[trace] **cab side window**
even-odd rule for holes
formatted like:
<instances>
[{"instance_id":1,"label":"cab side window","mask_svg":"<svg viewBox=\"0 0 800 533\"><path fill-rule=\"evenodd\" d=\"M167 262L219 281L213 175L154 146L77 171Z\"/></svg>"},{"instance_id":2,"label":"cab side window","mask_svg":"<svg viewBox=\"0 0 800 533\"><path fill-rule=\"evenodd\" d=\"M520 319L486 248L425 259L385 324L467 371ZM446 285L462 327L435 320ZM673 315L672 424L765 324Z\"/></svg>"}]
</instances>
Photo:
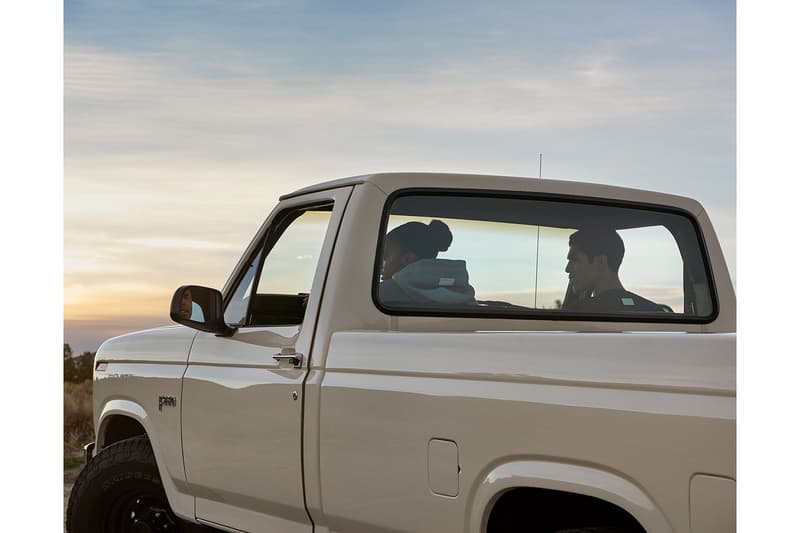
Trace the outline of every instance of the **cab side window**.
<instances>
[{"instance_id":1,"label":"cab side window","mask_svg":"<svg viewBox=\"0 0 800 533\"><path fill-rule=\"evenodd\" d=\"M227 323L243 326L298 325L302 323L320 255L332 212L332 204L288 210L278 215L266 235L264 244L252 260L227 304L225 318Z\"/></svg>"}]
</instances>

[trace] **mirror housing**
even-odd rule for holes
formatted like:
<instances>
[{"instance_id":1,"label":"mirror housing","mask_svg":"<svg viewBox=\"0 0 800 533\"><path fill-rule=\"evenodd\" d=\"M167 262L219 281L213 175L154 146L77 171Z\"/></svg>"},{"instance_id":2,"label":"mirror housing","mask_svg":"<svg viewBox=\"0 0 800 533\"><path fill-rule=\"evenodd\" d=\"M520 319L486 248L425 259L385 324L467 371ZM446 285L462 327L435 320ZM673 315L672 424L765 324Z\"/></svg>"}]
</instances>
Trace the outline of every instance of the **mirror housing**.
<instances>
[{"instance_id":1,"label":"mirror housing","mask_svg":"<svg viewBox=\"0 0 800 533\"><path fill-rule=\"evenodd\" d=\"M219 336L230 336L237 330L224 322L224 306L221 292L215 289L193 285L184 285L177 289L172 298L170 308L170 318L177 323L202 331L214 333Z\"/></svg>"}]
</instances>

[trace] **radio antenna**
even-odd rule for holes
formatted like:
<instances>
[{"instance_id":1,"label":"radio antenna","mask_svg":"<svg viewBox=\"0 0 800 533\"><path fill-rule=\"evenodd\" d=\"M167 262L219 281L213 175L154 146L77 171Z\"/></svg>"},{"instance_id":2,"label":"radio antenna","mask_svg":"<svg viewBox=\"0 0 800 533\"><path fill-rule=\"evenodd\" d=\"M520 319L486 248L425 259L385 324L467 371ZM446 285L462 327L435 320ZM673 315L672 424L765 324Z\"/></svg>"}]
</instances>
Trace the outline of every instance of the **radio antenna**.
<instances>
[{"instance_id":1,"label":"radio antenna","mask_svg":"<svg viewBox=\"0 0 800 533\"><path fill-rule=\"evenodd\" d=\"M538 272L539 256L539 252L540 230L541 226L537 224L537 234L535 268L535 276L534 299L534 309L538 308L537 307L538 287ZM539 155L539 180L542 176L542 161L543 155L541 152Z\"/></svg>"}]
</instances>

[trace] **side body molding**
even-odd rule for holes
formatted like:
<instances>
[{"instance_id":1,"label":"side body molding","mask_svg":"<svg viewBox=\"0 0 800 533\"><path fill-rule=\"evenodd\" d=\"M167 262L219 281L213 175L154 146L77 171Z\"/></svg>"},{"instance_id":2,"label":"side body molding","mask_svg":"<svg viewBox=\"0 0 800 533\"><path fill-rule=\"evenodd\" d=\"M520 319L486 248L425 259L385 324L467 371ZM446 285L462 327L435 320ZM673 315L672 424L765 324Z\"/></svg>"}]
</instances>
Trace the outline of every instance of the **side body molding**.
<instances>
[{"instance_id":1,"label":"side body molding","mask_svg":"<svg viewBox=\"0 0 800 533\"><path fill-rule=\"evenodd\" d=\"M128 399L112 399L104 404L97 420L97 449L105 448L104 438L108 422L112 416L117 415L126 416L135 420L141 424L150 440L164 489L171 508L177 516L191 521L195 521L195 500L193 496L180 491L176 483L185 480L176 480L170 475L165 466L165 461L161 453L163 447L159 439L159 434L153 427L152 421L145 410L140 404Z\"/></svg>"},{"instance_id":2,"label":"side body molding","mask_svg":"<svg viewBox=\"0 0 800 533\"><path fill-rule=\"evenodd\" d=\"M538 488L563 491L592 496L614 504L631 514L649 533L672 533L673 529L661 511L643 491L631 482L613 473L592 467L541 460L513 460L493 467L483 476L479 477L482 481L472 489L470 497L468 531L472 533L485 533L490 512L495 502L508 490L516 488Z\"/></svg>"}]
</instances>

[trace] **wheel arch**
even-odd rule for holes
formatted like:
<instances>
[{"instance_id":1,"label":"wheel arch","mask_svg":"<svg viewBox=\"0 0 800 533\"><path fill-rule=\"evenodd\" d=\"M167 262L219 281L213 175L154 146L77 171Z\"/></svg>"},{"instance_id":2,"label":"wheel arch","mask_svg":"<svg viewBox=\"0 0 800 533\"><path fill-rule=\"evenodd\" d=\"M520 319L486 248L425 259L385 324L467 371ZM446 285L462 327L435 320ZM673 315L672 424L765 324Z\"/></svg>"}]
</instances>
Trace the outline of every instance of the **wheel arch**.
<instances>
[{"instance_id":1,"label":"wheel arch","mask_svg":"<svg viewBox=\"0 0 800 533\"><path fill-rule=\"evenodd\" d=\"M124 414L110 414L104 418L99 428L97 437L98 441L96 447L100 450L110 445L125 439L140 435L149 436L141 423L134 417Z\"/></svg>"},{"instance_id":2,"label":"wheel arch","mask_svg":"<svg viewBox=\"0 0 800 533\"><path fill-rule=\"evenodd\" d=\"M638 522L642 528L650 533L672 533L673 530L664 514L646 493L631 481L617 474L598 467L546 460L510 460L489 467L479 477L470 494L468 521L468 531L475 533L486 533L490 515L499 499L514 489L542 489L592 497L614 506L626 512Z\"/></svg>"},{"instance_id":3,"label":"wheel arch","mask_svg":"<svg viewBox=\"0 0 800 533\"><path fill-rule=\"evenodd\" d=\"M195 498L185 492L181 491L166 469L158 434L154 429L150 417L142 405L129 399L110 399L102 407L97 422L97 442L95 453L99 453L104 448L123 439L138 435L146 435L150 443L166 495L173 512L182 519L195 521ZM185 487L186 480L176 480Z\"/></svg>"}]
</instances>

